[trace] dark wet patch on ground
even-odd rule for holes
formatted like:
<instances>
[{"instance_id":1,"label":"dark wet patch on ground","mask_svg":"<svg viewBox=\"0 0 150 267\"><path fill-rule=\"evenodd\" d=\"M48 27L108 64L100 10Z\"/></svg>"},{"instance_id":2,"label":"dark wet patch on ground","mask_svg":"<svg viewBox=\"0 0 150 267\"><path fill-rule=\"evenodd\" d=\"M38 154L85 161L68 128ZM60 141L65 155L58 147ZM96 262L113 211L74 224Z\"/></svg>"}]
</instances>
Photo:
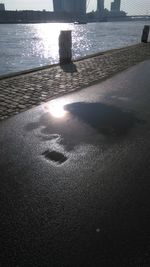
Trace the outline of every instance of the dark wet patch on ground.
<instances>
[{"instance_id":1,"label":"dark wet patch on ground","mask_svg":"<svg viewBox=\"0 0 150 267\"><path fill-rule=\"evenodd\" d=\"M101 146L101 149L107 149L111 145L117 142L120 138L124 138L129 132L139 124L142 124L146 122L137 117L134 112L123 110L119 107L99 102L74 102L76 103L71 103L64 106L64 110L66 110L69 115L65 118L59 120L53 117L49 112L42 114L38 121L33 122L26 125L25 129L28 131L32 131L39 128L38 136L42 142L49 141L49 148L52 144L52 151L55 143L60 146L66 151L70 152L77 146L83 144L90 144L98 146ZM68 117L71 119L68 121Z\"/></svg>"},{"instance_id":2,"label":"dark wet patch on ground","mask_svg":"<svg viewBox=\"0 0 150 267\"><path fill-rule=\"evenodd\" d=\"M57 163L60 164L64 163L67 159L67 157L65 155L61 153L56 151L51 151L47 150L43 153L42 154L46 159Z\"/></svg>"},{"instance_id":3,"label":"dark wet patch on ground","mask_svg":"<svg viewBox=\"0 0 150 267\"><path fill-rule=\"evenodd\" d=\"M116 136L124 135L128 133L128 131L136 125L136 123L143 123L143 121L136 118L134 114L130 112L124 111L119 108L115 106L109 105L105 105L107 104L97 102L97 103L76 102L76 103L67 104L64 109L68 111L72 114L77 117L82 121L98 131L103 135Z\"/></svg>"}]
</instances>

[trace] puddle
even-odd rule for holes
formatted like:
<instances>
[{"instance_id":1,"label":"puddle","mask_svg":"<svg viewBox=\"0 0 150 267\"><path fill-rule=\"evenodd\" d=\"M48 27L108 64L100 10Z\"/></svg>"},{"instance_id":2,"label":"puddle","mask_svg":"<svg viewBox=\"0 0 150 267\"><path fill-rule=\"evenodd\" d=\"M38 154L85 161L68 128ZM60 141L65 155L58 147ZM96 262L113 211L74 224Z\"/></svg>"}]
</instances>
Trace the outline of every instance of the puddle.
<instances>
[{"instance_id":1,"label":"puddle","mask_svg":"<svg viewBox=\"0 0 150 267\"><path fill-rule=\"evenodd\" d=\"M74 103L65 104L63 108L63 112L67 112L68 115L64 118L54 118L54 114L51 114L51 112L47 112L41 115L38 121L30 122L32 123L27 124L26 129L27 131L31 131L36 130L35 134L39 133L38 134L38 138L43 142L49 142L47 147L49 151L44 152L45 158L59 164L63 163L67 160L65 151L69 152L75 149L75 147L80 145L87 144L91 144L102 148L110 146L110 144L116 143L118 139L123 137L130 133L130 130L146 123L146 122L136 116L135 112L122 109L119 107L113 105L109 105L105 103L97 102L72 102ZM58 115L61 110L58 105L58 109L54 109ZM63 149L59 150L60 145ZM55 151L62 151L62 155L61 153Z\"/></svg>"},{"instance_id":2,"label":"puddle","mask_svg":"<svg viewBox=\"0 0 150 267\"><path fill-rule=\"evenodd\" d=\"M63 154L59 152L55 151L51 151L47 150L43 153L42 154L46 159L57 163L60 164L64 163L68 158Z\"/></svg>"},{"instance_id":3,"label":"puddle","mask_svg":"<svg viewBox=\"0 0 150 267\"><path fill-rule=\"evenodd\" d=\"M80 120L89 125L103 135L108 136L119 136L127 134L129 130L133 128L137 123L141 123L143 124L144 122L136 118L134 114L133 113L122 110L118 107L97 102L97 103L77 102L65 105L65 110L66 110L73 114L74 116L79 118Z\"/></svg>"}]
</instances>

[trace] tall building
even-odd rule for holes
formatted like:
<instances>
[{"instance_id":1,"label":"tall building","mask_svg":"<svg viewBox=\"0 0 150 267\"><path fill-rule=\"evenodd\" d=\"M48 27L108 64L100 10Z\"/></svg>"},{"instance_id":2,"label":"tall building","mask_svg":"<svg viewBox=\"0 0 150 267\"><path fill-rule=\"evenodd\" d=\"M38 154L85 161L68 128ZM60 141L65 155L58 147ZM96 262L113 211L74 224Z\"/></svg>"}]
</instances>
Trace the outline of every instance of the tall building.
<instances>
[{"instance_id":1,"label":"tall building","mask_svg":"<svg viewBox=\"0 0 150 267\"><path fill-rule=\"evenodd\" d=\"M76 13L85 14L86 12L86 0L53 0L54 11L65 11L71 13Z\"/></svg>"},{"instance_id":2,"label":"tall building","mask_svg":"<svg viewBox=\"0 0 150 267\"><path fill-rule=\"evenodd\" d=\"M0 3L0 11L5 11L5 5L2 3Z\"/></svg>"},{"instance_id":3,"label":"tall building","mask_svg":"<svg viewBox=\"0 0 150 267\"><path fill-rule=\"evenodd\" d=\"M62 4L62 0L53 0L53 7L55 12L61 12L63 7Z\"/></svg>"},{"instance_id":4,"label":"tall building","mask_svg":"<svg viewBox=\"0 0 150 267\"><path fill-rule=\"evenodd\" d=\"M104 10L104 0L97 0L97 11L99 14L103 14Z\"/></svg>"},{"instance_id":5,"label":"tall building","mask_svg":"<svg viewBox=\"0 0 150 267\"><path fill-rule=\"evenodd\" d=\"M65 11L71 13L74 11L74 0L62 0L62 7L63 11Z\"/></svg>"},{"instance_id":6,"label":"tall building","mask_svg":"<svg viewBox=\"0 0 150 267\"><path fill-rule=\"evenodd\" d=\"M115 1L111 3L111 11L115 11L119 12L121 7L121 0L113 0Z\"/></svg>"},{"instance_id":7,"label":"tall building","mask_svg":"<svg viewBox=\"0 0 150 267\"><path fill-rule=\"evenodd\" d=\"M76 13L86 14L86 0L74 0L75 10Z\"/></svg>"}]
</instances>

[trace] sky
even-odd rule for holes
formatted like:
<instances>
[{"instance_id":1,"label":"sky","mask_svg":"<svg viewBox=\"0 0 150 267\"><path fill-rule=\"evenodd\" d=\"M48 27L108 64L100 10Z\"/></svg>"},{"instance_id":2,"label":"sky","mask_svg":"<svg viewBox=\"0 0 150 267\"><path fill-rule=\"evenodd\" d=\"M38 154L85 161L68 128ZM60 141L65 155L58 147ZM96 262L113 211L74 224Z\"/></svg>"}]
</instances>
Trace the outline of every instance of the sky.
<instances>
[{"instance_id":1,"label":"sky","mask_svg":"<svg viewBox=\"0 0 150 267\"><path fill-rule=\"evenodd\" d=\"M53 10L52 0L0 0L0 2L5 3L6 9L9 10L17 10L15 9L22 10L27 10L31 9L36 10L42 10L44 9L49 10ZM122 0L121 9L127 12L129 14L127 15L139 14L150 15L150 0ZM88 11L93 10L95 10L96 6L96 0L90 0L90 3ZM109 9L110 9L110 4L111 0L105 0L105 7Z\"/></svg>"}]
</instances>

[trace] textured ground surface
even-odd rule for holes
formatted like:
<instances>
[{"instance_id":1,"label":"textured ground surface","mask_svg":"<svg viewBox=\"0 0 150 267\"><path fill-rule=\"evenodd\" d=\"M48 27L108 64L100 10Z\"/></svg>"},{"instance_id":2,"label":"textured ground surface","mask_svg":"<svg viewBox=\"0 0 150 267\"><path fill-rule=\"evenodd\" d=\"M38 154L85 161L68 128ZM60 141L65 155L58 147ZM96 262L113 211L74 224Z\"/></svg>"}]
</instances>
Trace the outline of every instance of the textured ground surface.
<instances>
[{"instance_id":1,"label":"textured ground surface","mask_svg":"<svg viewBox=\"0 0 150 267\"><path fill-rule=\"evenodd\" d=\"M150 261L150 128L150 60L147 60L105 81L93 86L51 101L6 120L1 121L0 126L0 251L0 267L11 267L150 267Z\"/></svg>"},{"instance_id":2,"label":"textured ground surface","mask_svg":"<svg viewBox=\"0 0 150 267\"><path fill-rule=\"evenodd\" d=\"M121 49L111 51L95 56L75 62L70 65L66 65L62 68L59 66L52 67L38 71L9 78L0 80L0 120L4 119L8 117L16 114L22 111L35 106L41 103L46 101L51 98L86 87L102 80L137 63L146 59L150 58L150 43L146 44L140 44Z\"/></svg>"}]
</instances>

